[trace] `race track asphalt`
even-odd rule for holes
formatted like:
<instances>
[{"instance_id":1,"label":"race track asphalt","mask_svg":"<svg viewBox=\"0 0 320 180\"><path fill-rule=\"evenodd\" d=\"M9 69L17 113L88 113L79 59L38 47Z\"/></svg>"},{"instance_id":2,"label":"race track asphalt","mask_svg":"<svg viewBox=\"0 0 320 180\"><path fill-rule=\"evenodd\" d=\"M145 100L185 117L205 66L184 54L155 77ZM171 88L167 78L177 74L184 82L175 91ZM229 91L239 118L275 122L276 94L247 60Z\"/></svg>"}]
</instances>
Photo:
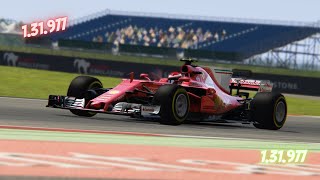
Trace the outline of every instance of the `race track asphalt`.
<instances>
[{"instance_id":1,"label":"race track asphalt","mask_svg":"<svg viewBox=\"0 0 320 180\"><path fill-rule=\"evenodd\" d=\"M307 142L320 143L320 118L316 117L303 117L289 116L285 125L282 129L276 131L256 129L252 125L235 123L229 123L225 124L204 122L200 123L189 123L178 126L172 126L162 125L155 121L150 121L135 119L129 117L103 114L99 114L91 118L79 117L72 114L67 110L54 109L45 107L47 102L43 100L27 99L0 97L0 125L29 126L39 127L60 128L76 129L95 130L120 131L149 133L182 135L193 136L221 137L226 138L242 138L283 141L298 142Z\"/></svg>"}]
</instances>

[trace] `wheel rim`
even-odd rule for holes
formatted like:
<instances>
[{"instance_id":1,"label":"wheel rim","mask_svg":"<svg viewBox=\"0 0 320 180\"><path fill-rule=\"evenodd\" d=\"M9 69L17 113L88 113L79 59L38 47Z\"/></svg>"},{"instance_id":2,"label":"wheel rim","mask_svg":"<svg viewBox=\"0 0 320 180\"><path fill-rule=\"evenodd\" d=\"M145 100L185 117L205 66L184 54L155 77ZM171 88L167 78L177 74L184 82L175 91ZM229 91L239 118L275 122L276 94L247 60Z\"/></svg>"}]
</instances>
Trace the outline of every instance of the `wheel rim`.
<instances>
[{"instance_id":1,"label":"wheel rim","mask_svg":"<svg viewBox=\"0 0 320 180\"><path fill-rule=\"evenodd\" d=\"M180 118L185 116L187 112L188 108L188 101L186 95L182 94L179 94L176 99L175 106L176 113L179 118L180 116Z\"/></svg>"},{"instance_id":2,"label":"wheel rim","mask_svg":"<svg viewBox=\"0 0 320 180\"><path fill-rule=\"evenodd\" d=\"M280 123L282 123L283 119L284 120L286 112L286 107L284 102L282 101L280 101L276 106L276 110L275 114L276 118L275 116L277 122Z\"/></svg>"}]
</instances>

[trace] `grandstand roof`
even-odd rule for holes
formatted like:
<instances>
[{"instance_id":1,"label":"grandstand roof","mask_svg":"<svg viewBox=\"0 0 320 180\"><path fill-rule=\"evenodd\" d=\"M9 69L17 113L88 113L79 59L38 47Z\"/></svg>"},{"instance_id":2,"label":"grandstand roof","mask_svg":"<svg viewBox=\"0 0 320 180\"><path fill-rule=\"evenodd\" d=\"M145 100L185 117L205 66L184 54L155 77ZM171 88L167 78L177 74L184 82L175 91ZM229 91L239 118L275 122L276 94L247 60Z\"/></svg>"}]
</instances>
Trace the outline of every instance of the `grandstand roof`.
<instances>
[{"instance_id":1,"label":"grandstand roof","mask_svg":"<svg viewBox=\"0 0 320 180\"><path fill-rule=\"evenodd\" d=\"M292 42L301 40L319 32L320 30L319 22L310 24L310 23L286 21L257 20L251 19L229 18L214 17L192 16L167 14L143 13L106 10L71 22L66 32L51 36L55 39L69 39L89 41L97 39L102 42L109 42L111 34L112 35L117 35L113 40L112 37L110 43L114 43L115 40L119 43L147 46L194 49L208 51L238 53L238 60L244 59L254 55L262 53L274 48L283 46ZM165 34L167 38L163 44L161 38L160 33ZM143 38L136 38L139 34L143 33ZM126 31L134 31L128 35ZM207 35L207 39L202 37ZM201 32L198 33L200 27Z\"/></svg>"},{"instance_id":2,"label":"grandstand roof","mask_svg":"<svg viewBox=\"0 0 320 180\"><path fill-rule=\"evenodd\" d=\"M172 14L164 13L142 12L126 11L116 10L107 9L79 18L70 21L69 25L74 25L82 22L101 17L108 15L121 15L130 16L147 17L164 18L171 19L194 20L217 21L226 22L243 23L258 24L275 25L292 26L315 27L316 27L320 28L320 20L316 22L291 21L280 20L260 19L247 18L229 17L206 16L201 16L182 14Z\"/></svg>"}]
</instances>

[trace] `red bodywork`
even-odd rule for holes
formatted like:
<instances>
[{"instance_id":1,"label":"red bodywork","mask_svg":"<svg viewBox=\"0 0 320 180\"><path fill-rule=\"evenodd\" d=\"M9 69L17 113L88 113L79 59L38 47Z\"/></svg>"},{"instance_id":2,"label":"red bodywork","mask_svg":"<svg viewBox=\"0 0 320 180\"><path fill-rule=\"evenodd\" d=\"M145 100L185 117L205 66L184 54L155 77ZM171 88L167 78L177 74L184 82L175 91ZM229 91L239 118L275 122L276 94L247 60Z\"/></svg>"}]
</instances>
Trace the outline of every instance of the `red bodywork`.
<instances>
[{"instance_id":1,"label":"red bodywork","mask_svg":"<svg viewBox=\"0 0 320 180\"><path fill-rule=\"evenodd\" d=\"M183 87L187 90L190 100L190 112L201 113L216 115L225 113L242 105L239 101L244 100L240 97L231 96L228 91L227 91L221 87L215 78L213 73L210 68L203 68L190 65L184 65L181 69L182 76L178 79L175 79L174 83L176 83ZM110 105L113 105L118 102L125 102L132 97L147 98L149 94L155 93L159 87L166 84L170 84L170 79L166 78L163 78L157 81L151 81L146 74L140 74L141 80L123 79L121 83L107 92L89 101L85 108L87 109L91 109L107 111Z\"/></svg>"}]
</instances>

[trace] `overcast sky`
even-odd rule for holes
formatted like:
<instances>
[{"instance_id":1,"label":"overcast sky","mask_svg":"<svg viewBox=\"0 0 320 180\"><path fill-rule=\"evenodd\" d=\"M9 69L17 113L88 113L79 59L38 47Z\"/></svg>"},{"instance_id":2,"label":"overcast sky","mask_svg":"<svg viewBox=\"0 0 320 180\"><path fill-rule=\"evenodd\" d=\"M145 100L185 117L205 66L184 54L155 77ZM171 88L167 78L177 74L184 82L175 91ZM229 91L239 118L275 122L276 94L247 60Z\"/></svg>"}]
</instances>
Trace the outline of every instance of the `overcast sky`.
<instances>
[{"instance_id":1,"label":"overcast sky","mask_svg":"<svg viewBox=\"0 0 320 180\"><path fill-rule=\"evenodd\" d=\"M49 0L0 0L1 6L0 17L4 18L8 18L20 21L21 20L27 22L46 19L52 17L67 15L72 19L87 15L107 9L128 11L168 13L223 17L235 17L261 19L282 20L312 22L320 20L320 0L195 0L112 0Z\"/></svg>"}]
</instances>

